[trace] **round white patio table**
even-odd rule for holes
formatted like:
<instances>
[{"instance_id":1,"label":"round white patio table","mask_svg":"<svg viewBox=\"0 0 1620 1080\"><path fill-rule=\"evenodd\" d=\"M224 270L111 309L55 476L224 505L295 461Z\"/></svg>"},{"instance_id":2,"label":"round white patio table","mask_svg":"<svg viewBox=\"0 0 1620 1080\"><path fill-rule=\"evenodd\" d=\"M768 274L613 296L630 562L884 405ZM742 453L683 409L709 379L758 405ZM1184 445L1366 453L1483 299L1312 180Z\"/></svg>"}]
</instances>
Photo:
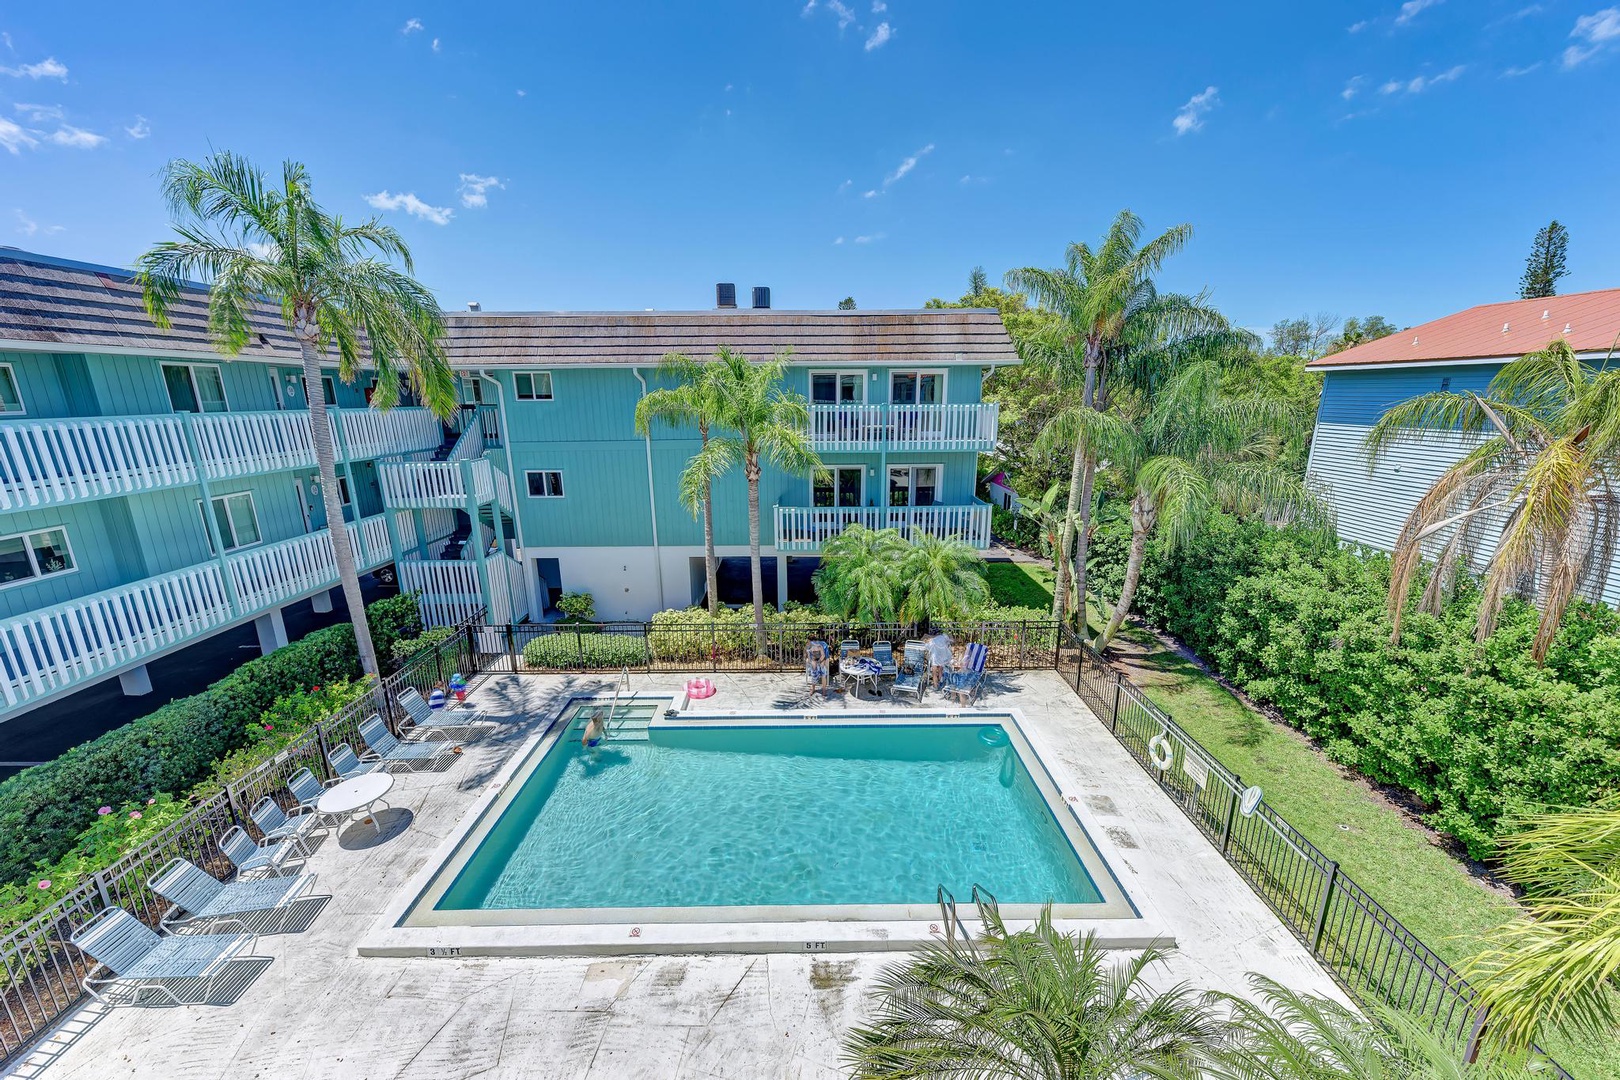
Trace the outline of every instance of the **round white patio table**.
<instances>
[{"instance_id":1,"label":"round white patio table","mask_svg":"<svg viewBox=\"0 0 1620 1080\"><path fill-rule=\"evenodd\" d=\"M882 697L878 682L882 669L880 663L872 658L853 656L840 662L840 670L848 676L855 684L856 697L860 697L860 688L863 684L867 686L874 697Z\"/></svg>"},{"instance_id":2,"label":"round white patio table","mask_svg":"<svg viewBox=\"0 0 1620 1080\"><path fill-rule=\"evenodd\" d=\"M386 772L373 772L341 782L325 791L317 801L316 810L322 814L342 818L361 810L366 810L375 829L380 836L380 825L373 807L384 799L393 786L394 776Z\"/></svg>"}]
</instances>

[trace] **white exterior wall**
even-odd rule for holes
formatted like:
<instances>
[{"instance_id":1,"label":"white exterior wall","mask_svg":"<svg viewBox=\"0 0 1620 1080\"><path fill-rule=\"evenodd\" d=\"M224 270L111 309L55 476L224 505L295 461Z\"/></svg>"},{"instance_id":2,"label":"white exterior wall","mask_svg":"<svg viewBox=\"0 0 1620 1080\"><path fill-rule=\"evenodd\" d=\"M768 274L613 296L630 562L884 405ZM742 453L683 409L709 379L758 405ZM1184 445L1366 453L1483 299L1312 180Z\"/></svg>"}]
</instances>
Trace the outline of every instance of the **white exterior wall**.
<instances>
[{"instance_id":1,"label":"white exterior wall","mask_svg":"<svg viewBox=\"0 0 1620 1080\"><path fill-rule=\"evenodd\" d=\"M598 620L646 621L657 611L690 606L696 599L692 591L690 560L704 558L703 546L664 546L656 550L651 545L630 547L529 547L522 550L521 559L530 590L531 612L542 611L535 560L557 558L563 587L567 592L589 592L594 596ZM717 546L717 555L722 558L749 557L747 546ZM774 547L761 547L761 558L775 558Z\"/></svg>"}]
</instances>

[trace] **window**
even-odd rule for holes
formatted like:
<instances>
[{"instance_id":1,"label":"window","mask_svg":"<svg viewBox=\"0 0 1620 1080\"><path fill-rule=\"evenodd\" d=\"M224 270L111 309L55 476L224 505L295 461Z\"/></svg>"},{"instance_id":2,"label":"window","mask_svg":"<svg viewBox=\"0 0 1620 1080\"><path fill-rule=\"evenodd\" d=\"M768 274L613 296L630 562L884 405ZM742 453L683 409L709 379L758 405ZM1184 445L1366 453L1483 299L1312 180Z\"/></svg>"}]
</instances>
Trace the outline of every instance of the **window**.
<instances>
[{"instance_id":1,"label":"window","mask_svg":"<svg viewBox=\"0 0 1620 1080\"><path fill-rule=\"evenodd\" d=\"M465 402L471 404L483 404L484 400L481 377L477 375L469 375L464 377L465 393Z\"/></svg>"},{"instance_id":2,"label":"window","mask_svg":"<svg viewBox=\"0 0 1620 1080\"><path fill-rule=\"evenodd\" d=\"M351 499L349 485L346 477L339 475L337 479L340 497L340 501L343 506L351 506Z\"/></svg>"},{"instance_id":3,"label":"window","mask_svg":"<svg viewBox=\"0 0 1620 1080\"><path fill-rule=\"evenodd\" d=\"M173 412L214 413L229 411L220 369L217 365L164 363L162 369Z\"/></svg>"},{"instance_id":4,"label":"window","mask_svg":"<svg viewBox=\"0 0 1620 1080\"><path fill-rule=\"evenodd\" d=\"M0 413L11 414L22 414L26 411L22 402L12 366L8 364L0 364Z\"/></svg>"},{"instance_id":5,"label":"window","mask_svg":"<svg viewBox=\"0 0 1620 1080\"><path fill-rule=\"evenodd\" d=\"M818 473L814 479L813 505L817 507L859 507L863 505L863 492L864 466L837 466Z\"/></svg>"},{"instance_id":6,"label":"window","mask_svg":"<svg viewBox=\"0 0 1620 1080\"><path fill-rule=\"evenodd\" d=\"M519 372L514 375L515 396L520 400L553 400L553 395L551 374L547 372Z\"/></svg>"},{"instance_id":7,"label":"window","mask_svg":"<svg viewBox=\"0 0 1620 1080\"><path fill-rule=\"evenodd\" d=\"M944 372L902 372L898 371L891 374L891 403L906 405L922 405L939 404L944 401Z\"/></svg>"},{"instance_id":8,"label":"window","mask_svg":"<svg viewBox=\"0 0 1620 1080\"><path fill-rule=\"evenodd\" d=\"M810 373L812 404L835 404L860 403L864 401L865 372L843 372L825 371Z\"/></svg>"},{"instance_id":9,"label":"window","mask_svg":"<svg viewBox=\"0 0 1620 1080\"><path fill-rule=\"evenodd\" d=\"M1441 378L1440 387L1440 391L1445 392L1449 391L1451 383L1451 379L1449 376Z\"/></svg>"},{"instance_id":10,"label":"window","mask_svg":"<svg viewBox=\"0 0 1620 1080\"><path fill-rule=\"evenodd\" d=\"M899 507L936 505L941 467L930 465L913 465L909 466L892 466L889 470L889 505Z\"/></svg>"},{"instance_id":11,"label":"window","mask_svg":"<svg viewBox=\"0 0 1620 1080\"><path fill-rule=\"evenodd\" d=\"M262 539L256 516L256 511L251 492L241 492L211 497L212 510L222 544L226 552L258 544ZM210 551L213 552L213 539L209 536ZM202 513L202 501L198 500L197 505ZM207 531L207 521L204 517L205 535Z\"/></svg>"},{"instance_id":12,"label":"window","mask_svg":"<svg viewBox=\"0 0 1620 1080\"><path fill-rule=\"evenodd\" d=\"M0 586L73 571L76 566L64 528L53 528L6 537L0 540Z\"/></svg>"},{"instance_id":13,"label":"window","mask_svg":"<svg viewBox=\"0 0 1620 1080\"><path fill-rule=\"evenodd\" d=\"M321 380L322 392L324 403L328 406L336 406L335 382L333 376L322 376Z\"/></svg>"},{"instance_id":14,"label":"window","mask_svg":"<svg viewBox=\"0 0 1620 1080\"><path fill-rule=\"evenodd\" d=\"M527 486L530 497L539 498L562 498L564 494L562 472L557 470L526 471Z\"/></svg>"}]
</instances>

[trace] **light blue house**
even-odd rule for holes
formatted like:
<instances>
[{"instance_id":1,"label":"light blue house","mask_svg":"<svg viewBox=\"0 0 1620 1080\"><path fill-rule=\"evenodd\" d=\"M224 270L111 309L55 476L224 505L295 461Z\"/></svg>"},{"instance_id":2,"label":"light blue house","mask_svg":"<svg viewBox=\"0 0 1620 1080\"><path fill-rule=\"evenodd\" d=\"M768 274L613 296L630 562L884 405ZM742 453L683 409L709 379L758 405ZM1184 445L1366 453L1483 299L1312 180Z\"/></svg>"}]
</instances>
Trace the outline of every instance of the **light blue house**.
<instances>
[{"instance_id":1,"label":"light blue house","mask_svg":"<svg viewBox=\"0 0 1620 1080\"><path fill-rule=\"evenodd\" d=\"M337 449L346 523L363 571L394 569L402 589L418 592L429 623L451 623L483 609L492 623L540 618L562 590L594 593L600 618L638 618L701 598L702 528L677 502L676 478L696 446L696 432L662 428L644 440L633 433L633 410L669 350L707 357L723 343L760 357L793 348L792 387L813 400L813 440L831 469L821 478L766 473L762 485L764 554L776 560L778 596L787 595L788 559L814 558L822 542L852 521L989 542L989 508L974 497L977 454L995 445L996 409L979 401L983 372L1018 360L994 311L782 312L763 307L694 313L514 314L472 312L449 315L449 353L460 375L463 406L446 423L408 402L386 412L368 408L370 378L353 387L330 376L322 389ZM200 291L182 301L169 332L153 328L127 272L0 249L0 720L115 674L130 694L148 691L147 661L250 619L265 649L286 641L281 608L307 598L326 611L336 582L315 471L297 347L271 309L260 312L249 347L228 361L208 343ZM722 556L747 556L746 492L740 471L715 485L717 540Z\"/></svg>"},{"instance_id":2,"label":"light blue house","mask_svg":"<svg viewBox=\"0 0 1620 1080\"><path fill-rule=\"evenodd\" d=\"M1390 406L1415 396L1440 390L1484 390L1503 364L1564 338L1579 357L1595 364L1605 361L1620 334L1620 289L1483 305L1318 359L1308 366L1325 376L1308 468L1311 475L1326 485L1336 510L1341 539L1391 551L1411 511L1440 475L1464 455L1471 443L1459 433L1438 431L1401 443L1374 467L1362 445L1368 431ZM1611 573L1611 593L1620 587L1620 573Z\"/></svg>"}]
</instances>

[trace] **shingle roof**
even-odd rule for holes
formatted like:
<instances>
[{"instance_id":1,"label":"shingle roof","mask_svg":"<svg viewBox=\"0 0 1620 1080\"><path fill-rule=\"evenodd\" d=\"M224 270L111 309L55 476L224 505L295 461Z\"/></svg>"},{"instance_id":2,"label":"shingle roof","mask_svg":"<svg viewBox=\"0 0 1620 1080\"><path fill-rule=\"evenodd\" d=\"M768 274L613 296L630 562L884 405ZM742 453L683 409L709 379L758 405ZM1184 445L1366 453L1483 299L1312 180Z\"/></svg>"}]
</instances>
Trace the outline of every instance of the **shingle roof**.
<instances>
[{"instance_id":1,"label":"shingle roof","mask_svg":"<svg viewBox=\"0 0 1620 1080\"><path fill-rule=\"evenodd\" d=\"M759 359L791 346L797 362L822 363L1011 364L1019 360L997 313L993 310L935 309L916 311L805 311L742 309L700 312L514 313L447 313L447 350L454 367L656 364L674 350L705 357L727 344ZM130 271L42 257L14 250L0 250L0 340L88 350L112 348L164 355L215 353L206 327L206 296L201 288L188 290L171 310L172 329L161 331L150 322ZM246 358L296 360L300 352L276 309L266 304L253 314L253 337L241 355Z\"/></svg>"},{"instance_id":2,"label":"shingle roof","mask_svg":"<svg viewBox=\"0 0 1620 1080\"><path fill-rule=\"evenodd\" d=\"M1539 299L1521 300L1481 305L1311 362L1311 368L1464 360L1516 358L1541 349L1563 337L1576 353L1607 352L1620 336L1620 288Z\"/></svg>"},{"instance_id":3,"label":"shingle roof","mask_svg":"<svg viewBox=\"0 0 1620 1080\"><path fill-rule=\"evenodd\" d=\"M180 353L215 353L206 326L206 294L199 289L186 291L170 311L171 329L159 330L146 314L140 291L129 271L50 259L10 250L0 250L0 340L76 346L91 350L102 347L147 351L157 355ZM251 358L297 360L299 347L281 320L279 309L265 305L252 316L253 333L242 355Z\"/></svg>"},{"instance_id":4,"label":"shingle roof","mask_svg":"<svg viewBox=\"0 0 1620 1080\"><path fill-rule=\"evenodd\" d=\"M737 309L700 312L530 313L455 313L447 316L450 356L455 367L656 364L670 351L705 357L727 344L758 360L791 346L796 363L974 363L986 365L1015 363L1019 360L998 314L994 310L932 309L917 311L810 311Z\"/></svg>"}]
</instances>

